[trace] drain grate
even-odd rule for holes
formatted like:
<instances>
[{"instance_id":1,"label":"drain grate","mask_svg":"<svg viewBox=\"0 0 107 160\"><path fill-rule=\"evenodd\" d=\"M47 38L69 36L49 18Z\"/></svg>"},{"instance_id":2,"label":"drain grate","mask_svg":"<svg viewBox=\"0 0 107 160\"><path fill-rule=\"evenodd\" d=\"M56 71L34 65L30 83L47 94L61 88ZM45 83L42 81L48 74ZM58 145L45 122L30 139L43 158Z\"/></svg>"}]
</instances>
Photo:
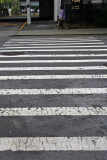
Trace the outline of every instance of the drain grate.
<instances>
[{"instance_id":1,"label":"drain grate","mask_svg":"<svg viewBox=\"0 0 107 160\"><path fill-rule=\"evenodd\" d=\"M25 53L23 52L5 52L1 53L1 55L6 56L12 56L23 55Z\"/></svg>"}]
</instances>

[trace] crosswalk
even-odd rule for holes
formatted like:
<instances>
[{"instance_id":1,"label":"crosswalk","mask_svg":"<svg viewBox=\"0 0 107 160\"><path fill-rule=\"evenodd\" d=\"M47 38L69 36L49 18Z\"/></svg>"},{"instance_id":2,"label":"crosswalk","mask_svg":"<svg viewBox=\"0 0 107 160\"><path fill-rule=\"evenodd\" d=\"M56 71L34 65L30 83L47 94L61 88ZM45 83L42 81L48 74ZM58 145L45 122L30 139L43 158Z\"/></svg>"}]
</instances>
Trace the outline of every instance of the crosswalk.
<instances>
[{"instance_id":1,"label":"crosswalk","mask_svg":"<svg viewBox=\"0 0 107 160\"><path fill-rule=\"evenodd\" d=\"M28 154L28 160L32 157L38 160L43 159L67 159L84 160L83 156L86 157L88 153L88 158L94 160L98 158L99 150L103 155L103 151L107 151L107 91L107 45L101 40L97 39L94 37L81 37L59 37L53 38L49 37L33 38L10 38L0 49L0 123L0 157L8 151L20 153ZM68 154L72 154L75 150L74 158ZM42 156L37 154L42 151ZM92 159L94 151L94 159ZM106 153L105 152L103 156L104 157ZM79 153L79 156L75 155ZM8 156L13 156L9 154ZM32 154L35 153L35 156Z\"/></svg>"}]
</instances>

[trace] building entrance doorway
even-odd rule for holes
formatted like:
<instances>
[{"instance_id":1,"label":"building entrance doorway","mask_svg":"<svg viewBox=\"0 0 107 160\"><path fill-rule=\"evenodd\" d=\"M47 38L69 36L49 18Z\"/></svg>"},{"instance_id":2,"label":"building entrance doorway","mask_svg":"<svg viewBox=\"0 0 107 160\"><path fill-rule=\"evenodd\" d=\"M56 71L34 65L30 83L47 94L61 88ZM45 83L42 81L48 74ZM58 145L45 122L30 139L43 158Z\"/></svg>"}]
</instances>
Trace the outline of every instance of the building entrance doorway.
<instances>
[{"instance_id":1,"label":"building entrance doorway","mask_svg":"<svg viewBox=\"0 0 107 160\"><path fill-rule=\"evenodd\" d=\"M54 0L39 0L40 14L40 19L43 20L53 20L54 18Z\"/></svg>"}]
</instances>

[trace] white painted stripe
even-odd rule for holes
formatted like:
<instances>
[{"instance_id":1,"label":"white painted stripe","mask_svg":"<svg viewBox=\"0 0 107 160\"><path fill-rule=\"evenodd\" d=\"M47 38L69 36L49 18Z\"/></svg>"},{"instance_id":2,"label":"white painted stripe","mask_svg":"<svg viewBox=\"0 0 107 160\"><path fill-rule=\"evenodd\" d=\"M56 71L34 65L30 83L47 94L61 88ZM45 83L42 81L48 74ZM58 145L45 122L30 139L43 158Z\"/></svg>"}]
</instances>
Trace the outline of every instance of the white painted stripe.
<instances>
[{"instance_id":1,"label":"white painted stripe","mask_svg":"<svg viewBox=\"0 0 107 160\"><path fill-rule=\"evenodd\" d=\"M9 138L11 137L7 137L5 138L0 138L0 151L4 151L8 150L15 151L107 151L107 137L15 137Z\"/></svg>"},{"instance_id":2,"label":"white painted stripe","mask_svg":"<svg viewBox=\"0 0 107 160\"><path fill-rule=\"evenodd\" d=\"M34 107L36 108L0 108L0 116L60 116L58 115L63 116L61 115L70 116L91 116L89 115L95 116L106 115L107 117L107 107L45 107L47 108L43 107L36 107L38 108Z\"/></svg>"},{"instance_id":3,"label":"white painted stripe","mask_svg":"<svg viewBox=\"0 0 107 160\"><path fill-rule=\"evenodd\" d=\"M75 37L71 38L73 37L62 38L64 37L59 38L61 37L48 37L44 38L44 36L42 39L75 39L75 38ZM95 39L97 38L90 36L92 37L85 37L87 36L83 37L85 36L81 37L83 36L79 36L77 37L76 38L77 39L78 38L79 39ZM38 37L38 39L41 39L41 38ZM33 39L34 39L34 38L33 37Z\"/></svg>"},{"instance_id":4,"label":"white painted stripe","mask_svg":"<svg viewBox=\"0 0 107 160\"><path fill-rule=\"evenodd\" d=\"M43 55L39 54L33 55L35 54L31 55L33 54L27 55L28 54L24 55L20 55L21 52L19 50L19 55L10 55L12 54L8 55L7 54L5 55L0 55L0 58L4 57L8 58L6 57L13 57L11 58L15 57L13 58L18 57L22 57L20 58L27 57L32 57L30 58L35 57L107 57L107 54L49 54L45 55L47 54L41 54Z\"/></svg>"},{"instance_id":5,"label":"white painted stripe","mask_svg":"<svg viewBox=\"0 0 107 160\"><path fill-rule=\"evenodd\" d=\"M90 39L94 40L92 39L96 40L96 38L94 37L78 37L74 38L76 37L73 38L69 37L71 38L66 37L68 38L57 38L59 37L55 38L49 38L51 37L47 38L43 38L43 39L47 39L51 40L49 39L58 40L92 40ZM42 38L37 38L40 39Z\"/></svg>"},{"instance_id":6,"label":"white painted stripe","mask_svg":"<svg viewBox=\"0 0 107 160\"><path fill-rule=\"evenodd\" d=\"M9 45L5 44L3 45L4 47L7 46L23 46L28 45L26 46L30 45L28 46L35 46L33 45L38 46L46 46L44 45L48 46L52 46L65 45L74 45L83 44L81 45L85 44L83 45L88 44L88 45L91 44L95 45L96 44L96 45L101 44L106 44L103 42L97 42L99 43L61 43L57 44L53 43L55 44L51 43L52 44L48 43L41 43L43 44L37 43L35 43L31 44L33 43L25 44L7 44Z\"/></svg>"},{"instance_id":7,"label":"white painted stripe","mask_svg":"<svg viewBox=\"0 0 107 160\"><path fill-rule=\"evenodd\" d=\"M33 80L34 79L35 80L40 79L38 80L43 79L106 79L107 78L107 74L103 74L105 75L25 75L19 76L21 75L15 76L0 76L0 80L19 80L26 79L24 80L29 79Z\"/></svg>"},{"instance_id":8,"label":"white painted stripe","mask_svg":"<svg viewBox=\"0 0 107 160\"><path fill-rule=\"evenodd\" d=\"M48 39L42 39L44 38L38 39L39 38L35 39L10 39L9 41L13 42L12 41L14 42L15 40L16 42L21 41L26 41L30 42L34 41L39 42L41 41L42 42L46 41L47 43L48 41L51 42L49 41L54 42L59 42L59 39L52 40L50 39L46 40ZM74 40L78 42L79 41L90 41L88 42L93 41L98 41L98 42L102 40L92 39L87 39L83 38L85 39L82 39L78 38L80 39L76 38L71 38L69 39L65 39L67 40L61 39L60 38L60 42L68 42L68 41L70 42L74 41Z\"/></svg>"},{"instance_id":9,"label":"white painted stripe","mask_svg":"<svg viewBox=\"0 0 107 160\"><path fill-rule=\"evenodd\" d=\"M49 70L57 70L55 71L60 70L107 70L107 67L105 66L89 66L83 67L79 66L81 67L7 67L9 68L6 67L0 68L0 71L22 71L29 70L33 71L38 70L44 70L42 71Z\"/></svg>"},{"instance_id":10,"label":"white painted stripe","mask_svg":"<svg viewBox=\"0 0 107 160\"><path fill-rule=\"evenodd\" d=\"M13 52L20 52L18 51L23 52L34 52L32 51L36 52L34 51L39 52L76 52L79 51L77 52L86 51L84 52L93 51L107 51L107 47L106 49L101 48L103 49L66 49L68 48L64 49L17 49L11 50L7 50L4 48L5 49L1 49L0 52L8 52L6 53Z\"/></svg>"},{"instance_id":11,"label":"white painted stripe","mask_svg":"<svg viewBox=\"0 0 107 160\"><path fill-rule=\"evenodd\" d=\"M97 40L95 37L72 37L74 38L70 37L65 38L61 37L62 38L56 37L58 38L53 38L49 37L48 39L48 37L44 38L45 37L39 38L40 37L36 38L31 38L27 39L28 40L37 40L35 41L40 40L92 40L90 39L94 40L92 39ZM26 40L26 39L11 39L8 41L13 41L16 40L14 41L21 40Z\"/></svg>"},{"instance_id":12,"label":"white painted stripe","mask_svg":"<svg viewBox=\"0 0 107 160\"><path fill-rule=\"evenodd\" d=\"M72 37L74 38L69 37L65 38L61 37L62 38L58 37L57 38L55 37L50 38L52 37L47 38L49 37L43 38L44 39L75 39L75 38L75 37ZM77 38L79 39L83 39L81 38L86 39L86 38L89 39L95 39L97 38L90 36L92 37L88 37L84 36L86 37L82 36L77 36L79 37L76 37ZM41 39L40 37L39 39Z\"/></svg>"},{"instance_id":13,"label":"white painted stripe","mask_svg":"<svg viewBox=\"0 0 107 160\"><path fill-rule=\"evenodd\" d=\"M53 39L51 40L76 40L80 39L81 40L87 39L88 40L93 39L97 39L94 37L72 37L74 38L70 37L65 38L61 37L62 38L58 37L54 38L53 36L53 38L49 37L50 38L46 37L47 38L42 37L44 38L37 38L41 40L42 39L49 40ZM34 38L33 37L33 39L34 39Z\"/></svg>"},{"instance_id":14,"label":"white painted stripe","mask_svg":"<svg viewBox=\"0 0 107 160\"><path fill-rule=\"evenodd\" d=\"M14 61L16 60L11 61L7 60L9 61L0 61L1 64L7 63L5 64L10 63L16 63L14 64L19 63L80 63L91 62L89 63L94 62L107 62L107 59L85 59L81 60L20 60Z\"/></svg>"},{"instance_id":15,"label":"white painted stripe","mask_svg":"<svg viewBox=\"0 0 107 160\"><path fill-rule=\"evenodd\" d=\"M93 46L95 45L91 46L87 45L89 46L62 46L64 45L56 46L55 44L54 48L106 48L107 46L107 45L99 45ZM27 46L29 47L25 46L21 47L22 46L18 47L5 47L0 49L31 49L29 48L33 49L36 48L40 48L40 46ZM53 46L42 46L42 48L47 49L53 48Z\"/></svg>"},{"instance_id":16,"label":"white painted stripe","mask_svg":"<svg viewBox=\"0 0 107 160\"><path fill-rule=\"evenodd\" d=\"M54 88L56 89L52 88L50 89L0 89L0 95L42 95L40 94L44 95L42 94L48 95L52 95L56 94L54 95L60 94L58 95L67 94L106 94L107 92L107 88L68 88L60 89Z\"/></svg>"},{"instance_id":17,"label":"white painted stripe","mask_svg":"<svg viewBox=\"0 0 107 160\"><path fill-rule=\"evenodd\" d=\"M81 43L87 43L87 44L91 42L91 41L84 41L86 40L82 41L78 40L74 41L53 41L49 40L48 42L46 41L42 41L44 42L40 41L39 42L37 41L9 41L4 43L9 44L26 44L24 43L32 44L30 43L39 44L37 43L41 44L45 43L45 44L49 43L48 44L54 43L57 44L62 43L60 44L67 43L78 43L76 42ZM94 42L99 43L99 42L104 43L100 41L95 41L93 42L92 40L93 44Z\"/></svg>"}]
</instances>

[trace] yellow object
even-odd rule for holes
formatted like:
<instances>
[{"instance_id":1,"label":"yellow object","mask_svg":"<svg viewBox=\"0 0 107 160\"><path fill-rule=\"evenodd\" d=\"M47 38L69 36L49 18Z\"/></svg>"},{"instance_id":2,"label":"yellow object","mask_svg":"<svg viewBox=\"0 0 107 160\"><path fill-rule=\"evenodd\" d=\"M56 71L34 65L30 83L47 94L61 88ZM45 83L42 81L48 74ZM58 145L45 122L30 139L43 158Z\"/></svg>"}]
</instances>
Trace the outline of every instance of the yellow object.
<instances>
[{"instance_id":1,"label":"yellow object","mask_svg":"<svg viewBox=\"0 0 107 160\"><path fill-rule=\"evenodd\" d=\"M27 24L27 20L21 27L19 31L21 31L23 27Z\"/></svg>"}]
</instances>

